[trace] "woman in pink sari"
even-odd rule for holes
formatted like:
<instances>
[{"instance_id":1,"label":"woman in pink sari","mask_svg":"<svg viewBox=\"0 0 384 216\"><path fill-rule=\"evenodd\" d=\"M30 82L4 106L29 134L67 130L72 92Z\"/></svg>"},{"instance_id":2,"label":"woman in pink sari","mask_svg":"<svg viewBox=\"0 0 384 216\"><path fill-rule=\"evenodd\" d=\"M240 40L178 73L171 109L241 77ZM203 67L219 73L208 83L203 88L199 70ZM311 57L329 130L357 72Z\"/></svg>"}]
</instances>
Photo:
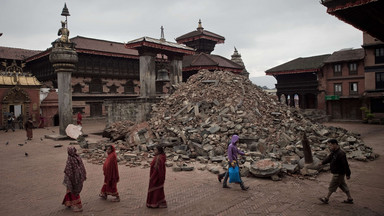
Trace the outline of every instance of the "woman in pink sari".
<instances>
[{"instance_id":1,"label":"woman in pink sari","mask_svg":"<svg viewBox=\"0 0 384 216\"><path fill-rule=\"evenodd\" d=\"M83 187L83 183L86 179L86 171L82 160L76 152L76 147L68 147L67 152L68 150L68 158L66 164L64 172L65 174L63 183L66 187L67 191L62 204L70 208L74 211L82 211L82 205L80 197L80 193Z\"/></svg>"},{"instance_id":2,"label":"woman in pink sari","mask_svg":"<svg viewBox=\"0 0 384 216\"><path fill-rule=\"evenodd\" d=\"M107 149L108 156L103 166L103 170L105 178L104 179L104 184L101 190L101 192L99 196L103 198L103 199L107 199L107 195L111 195L117 198L111 201L119 202L120 201L119 194L117 190L117 184L119 181L119 174L118 170L117 157L116 155L114 146L108 146Z\"/></svg>"},{"instance_id":3,"label":"woman in pink sari","mask_svg":"<svg viewBox=\"0 0 384 216\"><path fill-rule=\"evenodd\" d=\"M165 208L167 207L167 203L165 199L164 189L164 185L166 172L165 161L166 163L166 157L163 149L161 146L157 146L154 151L155 155L150 165L151 165L150 170L150 176L149 187L147 197L147 202L146 204L148 208Z\"/></svg>"}]
</instances>

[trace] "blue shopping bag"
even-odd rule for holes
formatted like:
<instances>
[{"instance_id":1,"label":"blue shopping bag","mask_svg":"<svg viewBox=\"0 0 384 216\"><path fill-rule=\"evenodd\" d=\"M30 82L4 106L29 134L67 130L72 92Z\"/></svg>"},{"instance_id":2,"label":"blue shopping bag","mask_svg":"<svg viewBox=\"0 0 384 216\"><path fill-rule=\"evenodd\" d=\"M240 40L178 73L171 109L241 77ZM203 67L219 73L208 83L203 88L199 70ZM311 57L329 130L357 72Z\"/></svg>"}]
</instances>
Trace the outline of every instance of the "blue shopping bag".
<instances>
[{"instance_id":1,"label":"blue shopping bag","mask_svg":"<svg viewBox=\"0 0 384 216\"><path fill-rule=\"evenodd\" d=\"M234 183L232 182L239 183L241 182L240 178L239 167L237 166L233 167L235 168L231 167L230 167L228 171L229 173L229 183Z\"/></svg>"}]
</instances>

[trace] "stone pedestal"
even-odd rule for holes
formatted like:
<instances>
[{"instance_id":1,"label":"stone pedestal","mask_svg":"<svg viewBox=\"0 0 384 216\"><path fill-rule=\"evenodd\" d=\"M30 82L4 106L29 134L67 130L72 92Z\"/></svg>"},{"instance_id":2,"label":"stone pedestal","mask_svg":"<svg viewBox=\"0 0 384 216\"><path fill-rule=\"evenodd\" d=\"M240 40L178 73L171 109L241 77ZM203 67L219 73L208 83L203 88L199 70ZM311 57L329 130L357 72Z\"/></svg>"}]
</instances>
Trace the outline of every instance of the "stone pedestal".
<instances>
[{"instance_id":1,"label":"stone pedestal","mask_svg":"<svg viewBox=\"0 0 384 216\"><path fill-rule=\"evenodd\" d=\"M76 52L74 48L75 44L73 43L66 43L56 41L52 43L53 46L52 51L49 57L50 60L53 65L54 69L57 74L58 89L59 115L60 135L66 135L65 130L68 124L72 124L72 118L73 114L72 107L72 93L71 78L71 74L75 69L75 65L78 61L78 57Z\"/></svg>"},{"instance_id":2,"label":"stone pedestal","mask_svg":"<svg viewBox=\"0 0 384 216\"><path fill-rule=\"evenodd\" d=\"M139 62L140 68L140 97L145 98L154 97L156 94L156 81L155 60L155 56L157 55L150 53L145 53L141 55L139 59L140 63Z\"/></svg>"}]
</instances>

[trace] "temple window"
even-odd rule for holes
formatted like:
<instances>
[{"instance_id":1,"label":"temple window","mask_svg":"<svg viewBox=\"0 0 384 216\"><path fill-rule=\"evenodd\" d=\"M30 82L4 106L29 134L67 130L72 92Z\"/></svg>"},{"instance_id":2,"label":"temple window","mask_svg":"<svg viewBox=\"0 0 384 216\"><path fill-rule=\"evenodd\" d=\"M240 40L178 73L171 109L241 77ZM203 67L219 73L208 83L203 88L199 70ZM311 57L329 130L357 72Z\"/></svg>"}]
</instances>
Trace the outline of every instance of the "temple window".
<instances>
[{"instance_id":1,"label":"temple window","mask_svg":"<svg viewBox=\"0 0 384 216\"><path fill-rule=\"evenodd\" d=\"M112 85L109 87L108 86L109 90L109 93L117 93L117 89L118 87L114 84Z\"/></svg>"},{"instance_id":2,"label":"temple window","mask_svg":"<svg viewBox=\"0 0 384 216\"><path fill-rule=\"evenodd\" d=\"M82 87L80 83L79 83L73 86L73 93L82 93Z\"/></svg>"},{"instance_id":3,"label":"temple window","mask_svg":"<svg viewBox=\"0 0 384 216\"><path fill-rule=\"evenodd\" d=\"M127 80L127 81L124 86L124 93L129 94L133 94L134 92L134 85L133 80Z\"/></svg>"},{"instance_id":4,"label":"temple window","mask_svg":"<svg viewBox=\"0 0 384 216\"><path fill-rule=\"evenodd\" d=\"M92 93L103 93L103 89L102 80L98 78L94 78L89 85L89 92Z\"/></svg>"}]
</instances>

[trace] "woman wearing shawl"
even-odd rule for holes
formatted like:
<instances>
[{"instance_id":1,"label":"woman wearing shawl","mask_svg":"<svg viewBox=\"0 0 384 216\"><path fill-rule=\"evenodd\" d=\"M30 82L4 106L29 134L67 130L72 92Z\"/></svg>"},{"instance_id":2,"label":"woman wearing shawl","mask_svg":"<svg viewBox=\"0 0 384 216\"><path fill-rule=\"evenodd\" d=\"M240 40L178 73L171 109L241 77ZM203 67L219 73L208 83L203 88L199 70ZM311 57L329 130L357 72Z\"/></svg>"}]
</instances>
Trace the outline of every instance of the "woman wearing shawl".
<instances>
[{"instance_id":1,"label":"woman wearing shawl","mask_svg":"<svg viewBox=\"0 0 384 216\"><path fill-rule=\"evenodd\" d=\"M148 208L166 208L167 204L165 199L164 188L165 177L166 171L165 167L166 157L163 149L161 146L157 146L154 151L155 155L150 165L151 165L150 170L150 176L149 187L147 197L147 202L146 204Z\"/></svg>"},{"instance_id":2,"label":"woman wearing shawl","mask_svg":"<svg viewBox=\"0 0 384 216\"><path fill-rule=\"evenodd\" d=\"M241 151L237 148L237 144L239 141L239 136L237 135L233 135L231 141L230 146L229 144L227 152L228 154L228 159L229 167L235 168L239 166L238 161L238 154L243 155L245 155L245 153ZM249 188L249 187L244 185L244 183L241 179L241 176L239 176L240 184L242 190L248 190ZM223 188L230 188L227 184L227 180L228 176L226 173L225 178L223 184Z\"/></svg>"},{"instance_id":3,"label":"woman wearing shawl","mask_svg":"<svg viewBox=\"0 0 384 216\"><path fill-rule=\"evenodd\" d=\"M86 171L82 160L76 152L76 147L68 147L67 152L68 150L68 157L65 168L64 172L65 174L63 184L67 187L67 191L62 204L70 208L74 211L82 211L82 205L80 197L80 193L83 187L83 183L86 179Z\"/></svg>"},{"instance_id":4,"label":"woman wearing shawl","mask_svg":"<svg viewBox=\"0 0 384 216\"><path fill-rule=\"evenodd\" d=\"M33 136L33 132L32 130L34 127L32 120L32 119L33 118L29 117L27 122L26 122L24 126L27 134L27 138L28 140L32 140Z\"/></svg>"},{"instance_id":5,"label":"woman wearing shawl","mask_svg":"<svg viewBox=\"0 0 384 216\"><path fill-rule=\"evenodd\" d=\"M108 156L103 166L104 177L104 184L101 190L101 192L99 196L103 198L103 199L107 199L108 194L117 197L112 201L118 202L120 201L119 194L117 190L117 183L119 180L119 174L118 170L117 157L116 155L114 146L108 146L107 149Z\"/></svg>"}]
</instances>

